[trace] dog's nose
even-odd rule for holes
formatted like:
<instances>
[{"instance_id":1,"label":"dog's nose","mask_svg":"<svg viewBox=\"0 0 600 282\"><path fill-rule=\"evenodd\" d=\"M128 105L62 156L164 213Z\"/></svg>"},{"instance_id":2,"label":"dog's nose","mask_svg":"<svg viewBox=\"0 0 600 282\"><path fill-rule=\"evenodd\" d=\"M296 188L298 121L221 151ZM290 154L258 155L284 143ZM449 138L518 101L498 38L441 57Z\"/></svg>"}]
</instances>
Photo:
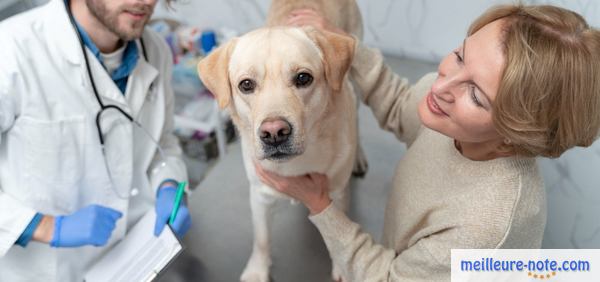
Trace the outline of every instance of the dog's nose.
<instances>
[{"instance_id":1,"label":"dog's nose","mask_svg":"<svg viewBox=\"0 0 600 282\"><path fill-rule=\"evenodd\" d=\"M261 125L259 129L260 138L266 145L276 146L288 140L289 136L291 135L292 129L290 124L286 120L279 118L273 119L266 119Z\"/></svg>"}]
</instances>

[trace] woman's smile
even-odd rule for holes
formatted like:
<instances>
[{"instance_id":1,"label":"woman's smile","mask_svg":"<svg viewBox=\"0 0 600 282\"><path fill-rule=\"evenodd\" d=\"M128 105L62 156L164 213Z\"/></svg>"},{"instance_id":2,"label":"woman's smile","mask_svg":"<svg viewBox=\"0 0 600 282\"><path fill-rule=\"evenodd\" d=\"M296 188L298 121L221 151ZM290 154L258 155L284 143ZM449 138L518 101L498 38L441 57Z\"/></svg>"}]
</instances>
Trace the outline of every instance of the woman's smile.
<instances>
[{"instance_id":1,"label":"woman's smile","mask_svg":"<svg viewBox=\"0 0 600 282\"><path fill-rule=\"evenodd\" d=\"M436 100L433 93L431 92L427 95L426 100L427 98L427 105L430 111L433 113L437 115L444 116L449 116L439 105Z\"/></svg>"}]
</instances>

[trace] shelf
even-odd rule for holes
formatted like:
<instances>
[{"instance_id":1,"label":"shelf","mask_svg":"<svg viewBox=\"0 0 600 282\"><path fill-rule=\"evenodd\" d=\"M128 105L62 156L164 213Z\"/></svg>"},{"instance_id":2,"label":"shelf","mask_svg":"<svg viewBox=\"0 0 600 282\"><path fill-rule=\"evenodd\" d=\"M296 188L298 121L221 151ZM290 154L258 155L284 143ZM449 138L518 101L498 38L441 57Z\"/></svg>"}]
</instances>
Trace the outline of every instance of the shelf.
<instances>
[{"instance_id":1,"label":"shelf","mask_svg":"<svg viewBox=\"0 0 600 282\"><path fill-rule=\"evenodd\" d=\"M176 114L174 118L175 126L177 128L185 128L195 130L200 130L208 133L214 130L216 134L217 141L219 153L219 157L222 159L226 152L226 144L225 129L223 113L219 109L216 100L213 103L213 108L214 110L211 116L209 121L201 121L190 118Z\"/></svg>"}]
</instances>

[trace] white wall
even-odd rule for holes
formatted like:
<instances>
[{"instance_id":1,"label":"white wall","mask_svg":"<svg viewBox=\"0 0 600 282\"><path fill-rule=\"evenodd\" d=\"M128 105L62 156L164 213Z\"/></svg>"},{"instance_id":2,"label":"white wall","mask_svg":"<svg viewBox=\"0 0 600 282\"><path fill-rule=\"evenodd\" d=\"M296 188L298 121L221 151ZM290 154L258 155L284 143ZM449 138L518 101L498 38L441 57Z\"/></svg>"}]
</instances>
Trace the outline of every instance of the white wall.
<instances>
[{"instance_id":1,"label":"white wall","mask_svg":"<svg viewBox=\"0 0 600 282\"><path fill-rule=\"evenodd\" d=\"M386 53L398 56L406 56L436 62L461 43L471 22L486 9L495 4L512 3L512 0L464 0L458 1L436 0L356 0L362 12L365 26L365 43L381 49ZM176 4L176 13L167 13L162 6L157 7L156 16L173 15L191 24L201 27L218 27L227 26L243 32L259 27L263 24L270 0L226 0L218 1L196 0L179 0L182 4ZM525 3L540 4L549 3L571 9L585 16L592 25L600 27L600 1L594 0L529 0Z\"/></svg>"},{"instance_id":2,"label":"white wall","mask_svg":"<svg viewBox=\"0 0 600 282\"><path fill-rule=\"evenodd\" d=\"M389 54L418 58L430 61L438 61L462 42L470 23L485 10L494 4L513 3L509 0L469 0L455 1L433 0L380 0L376 1L358 0L365 19L366 33L365 42L378 47ZM594 0L574 1L530 0L524 2L535 4L548 3L569 8L586 16L590 23L596 26L600 26L600 1Z\"/></svg>"}]
</instances>

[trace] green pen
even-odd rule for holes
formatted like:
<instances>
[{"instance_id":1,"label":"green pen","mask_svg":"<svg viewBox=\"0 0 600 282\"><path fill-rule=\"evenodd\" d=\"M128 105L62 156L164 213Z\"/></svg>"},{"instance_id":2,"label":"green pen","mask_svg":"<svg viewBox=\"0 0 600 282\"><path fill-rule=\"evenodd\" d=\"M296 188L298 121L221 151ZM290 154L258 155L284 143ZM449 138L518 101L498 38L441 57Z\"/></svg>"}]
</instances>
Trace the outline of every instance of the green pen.
<instances>
[{"instance_id":1,"label":"green pen","mask_svg":"<svg viewBox=\"0 0 600 282\"><path fill-rule=\"evenodd\" d=\"M169 223L171 225L173 224L178 212L184 192L184 189L188 182L184 181L178 184L174 205L170 216Z\"/></svg>"}]
</instances>

